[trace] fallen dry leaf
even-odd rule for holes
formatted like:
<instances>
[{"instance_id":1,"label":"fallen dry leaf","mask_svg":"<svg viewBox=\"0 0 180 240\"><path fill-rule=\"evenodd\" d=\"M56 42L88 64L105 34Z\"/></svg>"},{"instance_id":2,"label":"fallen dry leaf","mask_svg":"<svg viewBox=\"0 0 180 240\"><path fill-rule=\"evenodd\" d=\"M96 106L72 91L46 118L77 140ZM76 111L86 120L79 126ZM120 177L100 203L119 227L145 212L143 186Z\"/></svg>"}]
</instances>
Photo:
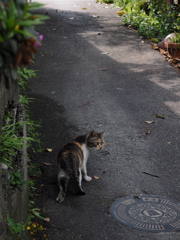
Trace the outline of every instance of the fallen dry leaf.
<instances>
[{"instance_id":1,"label":"fallen dry leaf","mask_svg":"<svg viewBox=\"0 0 180 240\"><path fill-rule=\"evenodd\" d=\"M82 10L86 10L88 8L82 8Z\"/></svg>"},{"instance_id":2,"label":"fallen dry leaf","mask_svg":"<svg viewBox=\"0 0 180 240\"><path fill-rule=\"evenodd\" d=\"M104 71L108 70L108 68L102 68L99 70Z\"/></svg>"},{"instance_id":3,"label":"fallen dry leaf","mask_svg":"<svg viewBox=\"0 0 180 240\"><path fill-rule=\"evenodd\" d=\"M41 195L36 193L35 191L34 196L36 197L40 197Z\"/></svg>"},{"instance_id":4,"label":"fallen dry leaf","mask_svg":"<svg viewBox=\"0 0 180 240\"><path fill-rule=\"evenodd\" d=\"M152 45L152 49L157 50L159 50L159 47L157 46Z\"/></svg>"},{"instance_id":5,"label":"fallen dry leaf","mask_svg":"<svg viewBox=\"0 0 180 240\"><path fill-rule=\"evenodd\" d=\"M51 166L53 164L44 162L44 165L49 166Z\"/></svg>"},{"instance_id":6,"label":"fallen dry leaf","mask_svg":"<svg viewBox=\"0 0 180 240\"><path fill-rule=\"evenodd\" d=\"M101 178L97 176L92 176L92 178L97 180Z\"/></svg>"},{"instance_id":7,"label":"fallen dry leaf","mask_svg":"<svg viewBox=\"0 0 180 240\"><path fill-rule=\"evenodd\" d=\"M44 218L44 221L49 222L50 220L50 218Z\"/></svg>"},{"instance_id":8,"label":"fallen dry leaf","mask_svg":"<svg viewBox=\"0 0 180 240\"><path fill-rule=\"evenodd\" d=\"M48 152L52 152L53 149L46 148L45 151Z\"/></svg>"},{"instance_id":9,"label":"fallen dry leaf","mask_svg":"<svg viewBox=\"0 0 180 240\"><path fill-rule=\"evenodd\" d=\"M162 49L160 49L160 54L165 56L165 58L168 53L166 50Z\"/></svg>"},{"instance_id":10,"label":"fallen dry leaf","mask_svg":"<svg viewBox=\"0 0 180 240\"><path fill-rule=\"evenodd\" d=\"M115 13L119 15L121 16L125 13L123 11L119 11Z\"/></svg>"},{"instance_id":11,"label":"fallen dry leaf","mask_svg":"<svg viewBox=\"0 0 180 240\"><path fill-rule=\"evenodd\" d=\"M103 52L100 54L109 54L109 52Z\"/></svg>"},{"instance_id":12,"label":"fallen dry leaf","mask_svg":"<svg viewBox=\"0 0 180 240\"><path fill-rule=\"evenodd\" d=\"M154 123L154 121L145 121L145 123L150 124Z\"/></svg>"}]
</instances>

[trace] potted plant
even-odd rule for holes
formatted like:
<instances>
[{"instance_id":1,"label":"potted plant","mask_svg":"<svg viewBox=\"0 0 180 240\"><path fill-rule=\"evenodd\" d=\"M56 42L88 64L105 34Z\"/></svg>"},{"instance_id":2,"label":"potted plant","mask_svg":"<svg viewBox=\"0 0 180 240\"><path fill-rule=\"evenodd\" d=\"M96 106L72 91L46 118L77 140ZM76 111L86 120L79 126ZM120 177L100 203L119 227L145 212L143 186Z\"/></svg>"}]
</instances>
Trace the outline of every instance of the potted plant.
<instances>
[{"instance_id":1,"label":"potted plant","mask_svg":"<svg viewBox=\"0 0 180 240\"><path fill-rule=\"evenodd\" d=\"M180 59L180 33L175 33L177 32L173 33L172 33L165 37L158 45L158 47L163 49L167 49L168 53L172 58L176 58Z\"/></svg>"}]
</instances>

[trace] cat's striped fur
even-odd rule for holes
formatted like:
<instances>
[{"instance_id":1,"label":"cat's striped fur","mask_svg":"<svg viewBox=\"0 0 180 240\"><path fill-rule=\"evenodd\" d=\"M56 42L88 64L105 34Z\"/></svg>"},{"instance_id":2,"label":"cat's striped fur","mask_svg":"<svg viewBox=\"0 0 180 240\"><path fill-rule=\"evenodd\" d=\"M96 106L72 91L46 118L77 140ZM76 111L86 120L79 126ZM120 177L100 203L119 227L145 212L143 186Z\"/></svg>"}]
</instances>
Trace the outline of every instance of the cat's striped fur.
<instances>
[{"instance_id":1,"label":"cat's striped fur","mask_svg":"<svg viewBox=\"0 0 180 240\"><path fill-rule=\"evenodd\" d=\"M91 177L87 176L87 170L86 165L89 154L89 150L93 149L93 148L97 149L101 149L103 147L104 143L104 139L103 137L104 133L96 133L95 131L91 131L90 133L76 137L73 142L67 144L63 146L63 147L60 151L58 157L59 168L58 177L58 183L60 191L58 196L56 200L59 202L63 202L65 197L66 192L68 183L71 178L72 182L75 192L80 195L85 195L85 193L82 189L81 184L82 178L83 176L86 181L91 181L92 179Z\"/></svg>"}]
</instances>

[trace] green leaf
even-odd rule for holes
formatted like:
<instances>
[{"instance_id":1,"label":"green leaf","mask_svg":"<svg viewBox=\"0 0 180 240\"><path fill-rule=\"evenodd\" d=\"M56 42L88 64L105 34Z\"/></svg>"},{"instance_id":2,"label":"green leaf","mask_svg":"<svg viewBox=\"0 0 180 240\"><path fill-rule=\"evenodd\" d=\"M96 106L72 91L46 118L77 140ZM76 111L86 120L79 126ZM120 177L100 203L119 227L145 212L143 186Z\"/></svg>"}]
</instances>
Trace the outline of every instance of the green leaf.
<instances>
[{"instance_id":1,"label":"green leaf","mask_svg":"<svg viewBox=\"0 0 180 240\"><path fill-rule=\"evenodd\" d=\"M42 4L35 2L30 2L32 3L28 3L28 10L34 10L40 8L44 6L44 4Z\"/></svg>"},{"instance_id":2,"label":"green leaf","mask_svg":"<svg viewBox=\"0 0 180 240\"><path fill-rule=\"evenodd\" d=\"M12 38L14 36L14 32L12 31L11 31L6 35L4 36L4 40L6 40Z\"/></svg>"},{"instance_id":3,"label":"green leaf","mask_svg":"<svg viewBox=\"0 0 180 240\"><path fill-rule=\"evenodd\" d=\"M48 16L40 15L35 15L37 16L39 20L45 20L50 18Z\"/></svg>"},{"instance_id":4,"label":"green leaf","mask_svg":"<svg viewBox=\"0 0 180 240\"><path fill-rule=\"evenodd\" d=\"M35 17L37 18L33 18L33 17L32 15L32 19L29 18L25 20L25 19L22 21L18 22L18 25L23 26L31 26L37 24L41 24L44 22L41 20L45 20L49 18L46 16L41 15L38 15L34 16Z\"/></svg>"},{"instance_id":5,"label":"green leaf","mask_svg":"<svg viewBox=\"0 0 180 240\"><path fill-rule=\"evenodd\" d=\"M4 41L5 40L1 37L3 36L0 36L0 43Z\"/></svg>"},{"instance_id":6,"label":"green leaf","mask_svg":"<svg viewBox=\"0 0 180 240\"><path fill-rule=\"evenodd\" d=\"M18 21L18 25L23 26L29 26L29 27L33 25L34 24L34 20L24 20L19 22Z\"/></svg>"},{"instance_id":7,"label":"green leaf","mask_svg":"<svg viewBox=\"0 0 180 240\"><path fill-rule=\"evenodd\" d=\"M165 119L165 117L161 115L156 115L157 118Z\"/></svg>"},{"instance_id":8,"label":"green leaf","mask_svg":"<svg viewBox=\"0 0 180 240\"><path fill-rule=\"evenodd\" d=\"M15 25L14 19L15 18L11 17L7 19L9 20L6 21L6 24L7 28L13 28L14 24Z\"/></svg>"},{"instance_id":9,"label":"green leaf","mask_svg":"<svg viewBox=\"0 0 180 240\"><path fill-rule=\"evenodd\" d=\"M8 11L9 15L8 13L9 17L10 17L14 19L15 19L16 15L17 17L17 12L16 7L13 0L10 0L9 5Z\"/></svg>"},{"instance_id":10,"label":"green leaf","mask_svg":"<svg viewBox=\"0 0 180 240\"><path fill-rule=\"evenodd\" d=\"M15 31L13 32L21 34L25 36L32 37L34 38L34 36L27 31L26 31L19 29L15 29Z\"/></svg>"},{"instance_id":11,"label":"green leaf","mask_svg":"<svg viewBox=\"0 0 180 240\"><path fill-rule=\"evenodd\" d=\"M4 20L3 21L7 20L7 15L6 11L2 10L1 12L0 10L0 19Z\"/></svg>"},{"instance_id":12,"label":"green leaf","mask_svg":"<svg viewBox=\"0 0 180 240\"><path fill-rule=\"evenodd\" d=\"M23 29L23 31L28 32L28 34L31 34L29 35L35 39L38 39L36 31L33 27L30 28L25 26Z\"/></svg>"},{"instance_id":13,"label":"green leaf","mask_svg":"<svg viewBox=\"0 0 180 240\"><path fill-rule=\"evenodd\" d=\"M159 40L157 38L153 38L150 40L154 43L159 43Z\"/></svg>"},{"instance_id":14,"label":"green leaf","mask_svg":"<svg viewBox=\"0 0 180 240\"><path fill-rule=\"evenodd\" d=\"M39 212L33 211L33 214L37 217L43 220L44 220L44 217L41 216Z\"/></svg>"},{"instance_id":15,"label":"green leaf","mask_svg":"<svg viewBox=\"0 0 180 240\"><path fill-rule=\"evenodd\" d=\"M4 22L6 22L5 19L3 23L3 20L1 21L2 29L6 29L5 30L7 29L6 23Z\"/></svg>"}]
</instances>

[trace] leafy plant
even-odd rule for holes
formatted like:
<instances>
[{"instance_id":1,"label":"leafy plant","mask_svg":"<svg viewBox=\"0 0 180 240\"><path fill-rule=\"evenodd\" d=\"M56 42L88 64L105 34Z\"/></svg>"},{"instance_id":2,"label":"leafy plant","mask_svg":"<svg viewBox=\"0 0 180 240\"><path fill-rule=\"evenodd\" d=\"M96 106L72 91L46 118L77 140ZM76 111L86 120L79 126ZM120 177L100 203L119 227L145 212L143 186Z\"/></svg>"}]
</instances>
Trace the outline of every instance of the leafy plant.
<instances>
[{"instance_id":1,"label":"leafy plant","mask_svg":"<svg viewBox=\"0 0 180 240\"><path fill-rule=\"evenodd\" d=\"M36 71L32 69L28 69L24 67L22 68L18 68L18 82L20 90L19 101L19 103L24 105L25 110L26 114L26 119L28 136L35 140L31 142L33 142L37 144L36 146L39 151L41 147L40 146L39 134L36 130L37 127L41 127L39 123L36 123L32 120L31 120L29 112L29 103L33 101L35 99L33 98L28 98L26 95L25 91L28 85L28 83L27 81L32 77L36 77Z\"/></svg>"},{"instance_id":2,"label":"leafy plant","mask_svg":"<svg viewBox=\"0 0 180 240\"><path fill-rule=\"evenodd\" d=\"M166 4L164 1L160 0L153 1L143 0L114 0L122 6L123 4L123 10L125 13L122 18L123 23L137 29L138 34L146 38L151 38L155 36L164 36L168 34L169 34L169 32L180 30L180 15L177 8L174 8L174 6Z\"/></svg>"},{"instance_id":3,"label":"leafy plant","mask_svg":"<svg viewBox=\"0 0 180 240\"><path fill-rule=\"evenodd\" d=\"M128 3L132 1L133 0L114 0L115 5L122 7L124 9L126 7Z\"/></svg>"},{"instance_id":4,"label":"leafy plant","mask_svg":"<svg viewBox=\"0 0 180 240\"><path fill-rule=\"evenodd\" d=\"M40 172L41 170L40 169L40 165L36 163L32 162L34 163L29 163L28 166L28 176L32 177L36 177Z\"/></svg>"},{"instance_id":5,"label":"leafy plant","mask_svg":"<svg viewBox=\"0 0 180 240\"><path fill-rule=\"evenodd\" d=\"M39 208L35 208L33 207L34 205L34 201L29 201L29 207L28 205L29 209L29 215L28 213L29 219L31 219L32 221L33 218L38 217L40 219L44 220L44 216L43 218L40 213L40 209Z\"/></svg>"},{"instance_id":6,"label":"leafy plant","mask_svg":"<svg viewBox=\"0 0 180 240\"><path fill-rule=\"evenodd\" d=\"M33 194L36 189L35 186L35 182L31 180L28 181L28 186L29 198L31 198L35 195ZM28 174L29 176L29 173Z\"/></svg>"},{"instance_id":7,"label":"leafy plant","mask_svg":"<svg viewBox=\"0 0 180 240\"><path fill-rule=\"evenodd\" d=\"M8 234L11 240L12 238L12 240L17 239L15 240L20 239L18 240L22 239L22 233L23 233L25 229L24 227L24 223L15 223L14 219L11 218L9 214L6 215L6 220L8 227Z\"/></svg>"},{"instance_id":8,"label":"leafy plant","mask_svg":"<svg viewBox=\"0 0 180 240\"><path fill-rule=\"evenodd\" d=\"M16 0L18 1L10 0L4 0L0 2L0 67L6 67L12 64L16 66L19 64L29 64L31 60L31 55L36 52L35 43L39 41L38 36L34 28L34 24L35 25L43 23L43 20L47 19L47 16L35 15L29 12L33 10L41 7L44 5L34 2L29 3L22 0Z\"/></svg>"},{"instance_id":9,"label":"leafy plant","mask_svg":"<svg viewBox=\"0 0 180 240\"><path fill-rule=\"evenodd\" d=\"M32 77L36 77L37 76L36 74L36 70L30 69L23 67L18 67L17 71L18 75L18 82L21 92L24 91L27 86L27 80Z\"/></svg>"},{"instance_id":10,"label":"leafy plant","mask_svg":"<svg viewBox=\"0 0 180 240\"><path fill-rule=\"evenodd\" d=\"M180 44L180 33L175 32L175 34L174 32L175 36L170 38L171 42L173 43Z\"/></svg>"},{"instance_id":11,"label":"leafy plant","mask_svg":"<svg viewBox=\"0 0 180 240\"><path fill-rule=\"evenodd\" d=\"M25 182L27 181L24 181L22 174L18 171L11 171L9 172L10 174L10 178L9 180L10 184L14 187L18 187L16 188L22 189L23 184L27 183Z\"/></svg>"},{"instance_id":12,"label":"leafy plant","mask_svg":"<svg viewBox=\"0 0 180 240\"><path fill-rule=\"evenodd\" d=\"M146 2L146 0L132 0L134 1L130 1L124 8L124 11L127 13L137 13L141 12L142 9L143 11L143 7Z\"/></svg>"},{"instance_id":13,"label":"leafy plant","mask_svg":"<svg viewBox=\"0 0 180 240\"><path fill-rule=\"evenodd\" d=\"M23 147L24 146L29 146L30 143L37 140L30 137L28 137L18 136L18 133L22 127L26 124L31 126L33 124L25 121L22 122L15 123L8 125L8 124L2 127L2 131L0 137L0 162L2 162L8 165L8 167L12 168L13 157L15 157L17 153L17 151L21 150Z\"/></svg>"},{"instance_id":14,"label":"leafy plant","mask_svg":"<svg viewBox=\"0 0 180 240\"><path fill-rule=\"evenodd\" d=\"M139 35L143 36L144 37L149 39L160 34L161 35L162 35L161 28L161 27L157 19L156 18L146 17L143 22L140 23L137 31Z\"/></svg>"}]
</instances>

